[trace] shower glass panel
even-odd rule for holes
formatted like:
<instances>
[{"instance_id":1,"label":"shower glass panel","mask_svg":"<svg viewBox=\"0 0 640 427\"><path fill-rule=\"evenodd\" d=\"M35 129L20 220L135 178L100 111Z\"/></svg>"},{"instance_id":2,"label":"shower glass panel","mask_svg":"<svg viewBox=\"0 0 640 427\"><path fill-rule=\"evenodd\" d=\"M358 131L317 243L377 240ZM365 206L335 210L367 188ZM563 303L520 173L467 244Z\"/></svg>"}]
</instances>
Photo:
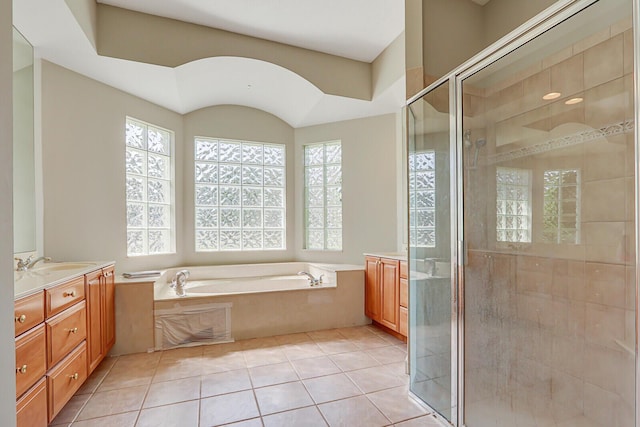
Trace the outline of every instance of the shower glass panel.
<instances>
[{"instance_id":1,"label":"shower glass panel","mask_svg":"<svg viewBox=\"0 0 640 427\"><path fill-rule=\"evenodd\" d=\"M452 408L455 404L452 398L452 327L451 258L451 214L450 181L451 177L449 83L445 82L409 106L409 147L408 151L409 203L409 295L410 391L424 401L448 420L452 420Z\"/></svg>"},{"instance_id":2,"label":"shower glass panel","mask_svg":"<svg viewBox=\"0 0 640 427\"><path fill-rule=\"evenodd\" d=\"M584 426L633 427L635 423L635 350L636 346L635 183L632 0L601 0L462 81L462 159L464 239L467 248L464 275L464 422L467 427L502 426Z\"/></svg>"}]
</instances>

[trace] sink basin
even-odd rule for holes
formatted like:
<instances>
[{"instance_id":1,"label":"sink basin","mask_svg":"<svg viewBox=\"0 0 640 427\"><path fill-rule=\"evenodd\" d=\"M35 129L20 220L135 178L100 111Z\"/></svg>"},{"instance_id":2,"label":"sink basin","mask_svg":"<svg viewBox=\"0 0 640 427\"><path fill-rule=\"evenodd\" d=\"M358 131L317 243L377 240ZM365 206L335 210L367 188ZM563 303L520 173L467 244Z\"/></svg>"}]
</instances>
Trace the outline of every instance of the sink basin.
<instances>
[{"instance_id":1,"label":"sink basin","mask_svg":"<svg viewBox=\"0 0 640 427\"><path fill-rule=\"evenodd\" d=\"M56 271L65 271L70 270L87 268L96 264L92 263L44 263L39 265L32 269L32 271L45 271L49 272Z\"/></svg>"}]
</instances>

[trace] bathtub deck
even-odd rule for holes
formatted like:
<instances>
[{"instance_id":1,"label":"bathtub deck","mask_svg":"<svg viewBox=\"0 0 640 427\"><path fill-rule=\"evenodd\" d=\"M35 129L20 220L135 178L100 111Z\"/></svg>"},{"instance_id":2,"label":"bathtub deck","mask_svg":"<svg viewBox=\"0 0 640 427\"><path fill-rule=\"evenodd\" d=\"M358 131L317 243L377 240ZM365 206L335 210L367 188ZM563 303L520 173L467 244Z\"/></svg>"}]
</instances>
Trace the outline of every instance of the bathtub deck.
<instances>
[{"instance_id":1,"label":"bathtub deck","mask_svg":"<svg viewBox=\"0 0 640 427\"><path fill-rule=\"evenodd\" d=\"M245 340L233 343L195 347L107 358L51 424L78 427L103 425L129 427L146 425L191 427L220 425L240 422L237 426L324 426L328 425L381 426L440 426L426 410L407 396L408 377L405 373L406 344L372 326L361 326Z\"/></svg>"}]
</instances>

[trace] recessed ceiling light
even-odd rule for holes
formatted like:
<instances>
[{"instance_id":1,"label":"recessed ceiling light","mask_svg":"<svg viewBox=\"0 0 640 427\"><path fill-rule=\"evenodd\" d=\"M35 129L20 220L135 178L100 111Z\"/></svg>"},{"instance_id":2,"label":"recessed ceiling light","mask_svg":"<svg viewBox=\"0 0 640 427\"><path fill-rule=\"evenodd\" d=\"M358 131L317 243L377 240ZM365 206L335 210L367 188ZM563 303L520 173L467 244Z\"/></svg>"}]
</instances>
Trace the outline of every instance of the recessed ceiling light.
<instances>
[{"instance_id":1,"label":"recessed ceiling light","mask_svg":"<svg viewBox=\"0 0 640 427\"><path fill-rule=\"evenodd\" d=\"M561 95L561 93L557 92L550 92L543 96L543 99L546 100L551 100L559 98Z\"/></svg>"},{"instance_id":2,"label":"recessed ceiling light","mask_svg":"<svg viewBox=\"0 0 640 427\"><path fill-rule=\"evenodd\" d=\"M573 98L566 101L565 102L566 105L572 105L577 104L583 101L583 98L577 97L575 98Z\"/></svg>"}]
</instances>

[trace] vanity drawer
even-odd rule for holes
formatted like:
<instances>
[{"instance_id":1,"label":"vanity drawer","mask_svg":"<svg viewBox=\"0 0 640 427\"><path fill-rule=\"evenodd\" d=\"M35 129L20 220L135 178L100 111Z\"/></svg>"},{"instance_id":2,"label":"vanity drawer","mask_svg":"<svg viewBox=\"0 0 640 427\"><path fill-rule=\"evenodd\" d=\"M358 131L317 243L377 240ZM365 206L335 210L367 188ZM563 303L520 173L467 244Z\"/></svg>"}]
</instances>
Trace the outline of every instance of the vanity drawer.
<instances>
[{"instance_id":1,"label":"vanity drawer","mask_svg":"<svg viewBox=\"0 0 640 427\"><path fill-rule=\"evenodd\" d=\"M30 331L22 335L15 340L16 378L16 398L20 396L26 391L40 378L45 374L47 365L46 350L45 324L41 324Z\"/></svg>"},{"instance_id":2,"label":"vanity drawer","mask_svg":"<svg viewBox=\"0 0 640 427\"><path fill-rule=\"evenodd\" d=\"M399 306L407 308L408 306L408 283L407 279L400 278L399 283Z\"/></svg>"},{"instance_id":3,"label":"vanity drawer","mask_svg":"<svg viewBox=\"0 0 640 427\"><path fill-rule=\"evenodd\" d=\"M44 290L36 294L25 297L15 301L14 306L15 332L15 336L18 336L34 326L44 321Z\"/></svg>"},{"instance_id":4,"label":"vanity drawer","mask_svg":"<svg viewBox=\"0 0 640 427\"><path fill-rule=\"evenodd\" d=\"M408 310L404 307L399 307L399 327L398 332L402 335L406 337L408 336Z\"/></svg>"},{"instance_id":5,"label":"vanity drawer","mask_svg":"<svg viewBox=\"0 0 640 427\"><path fill-rule=\"evenodd\" d=\"M49 423L55 417L80 387L87 378L87 368L86 341L84 341L76 348L61 362L49 372L47 376L48 390L48 400L49 404L48 409Z\"/></svg>"},{"instance_id":6,"label":"vanity drawer","mask_svg":"<svg viewBox=\"0 0 640 427\"><path fill-rule=\"evenodd\" d=\"M66 355L69 351L75 347L86 338L86 305L85 300L66 310L62 313L46 321L47 331L47 357L48 367L51 368Z\"/></svg>"},{"instance_id":7,"label":"vanity drawer","mask_svg":"<svg viewBox=\"0 0 640 427\"><path fill-rule=\"evenodd\" d=\"M45 291L46 299L46 314L48 318L58 313L71 306L79 301L84 299L85 295L84 290L84 275L68 282L56 286Z\"/></svg>"},{"instance_id":8,"label":"vanity drawer","mask_svg":"<svg viewBox=\"0 0 640 427\"><path fill-rule=\"evenodd\" d=\"M401 261L400 264L400 278L407 279L408 277L408 265L406 261Z\"/></svg>"},{"instance_id":9,"label":"vanity drawer","mask_svg":"<svg viewBox=\"0 0 640 427\"><path fill-rule=\"evenodd\" d=\"M44 377L23 396L16 402L16 409L17 427L46 427L48 421L46 384L46 380Z\"/></svg>"}]
</instances>

